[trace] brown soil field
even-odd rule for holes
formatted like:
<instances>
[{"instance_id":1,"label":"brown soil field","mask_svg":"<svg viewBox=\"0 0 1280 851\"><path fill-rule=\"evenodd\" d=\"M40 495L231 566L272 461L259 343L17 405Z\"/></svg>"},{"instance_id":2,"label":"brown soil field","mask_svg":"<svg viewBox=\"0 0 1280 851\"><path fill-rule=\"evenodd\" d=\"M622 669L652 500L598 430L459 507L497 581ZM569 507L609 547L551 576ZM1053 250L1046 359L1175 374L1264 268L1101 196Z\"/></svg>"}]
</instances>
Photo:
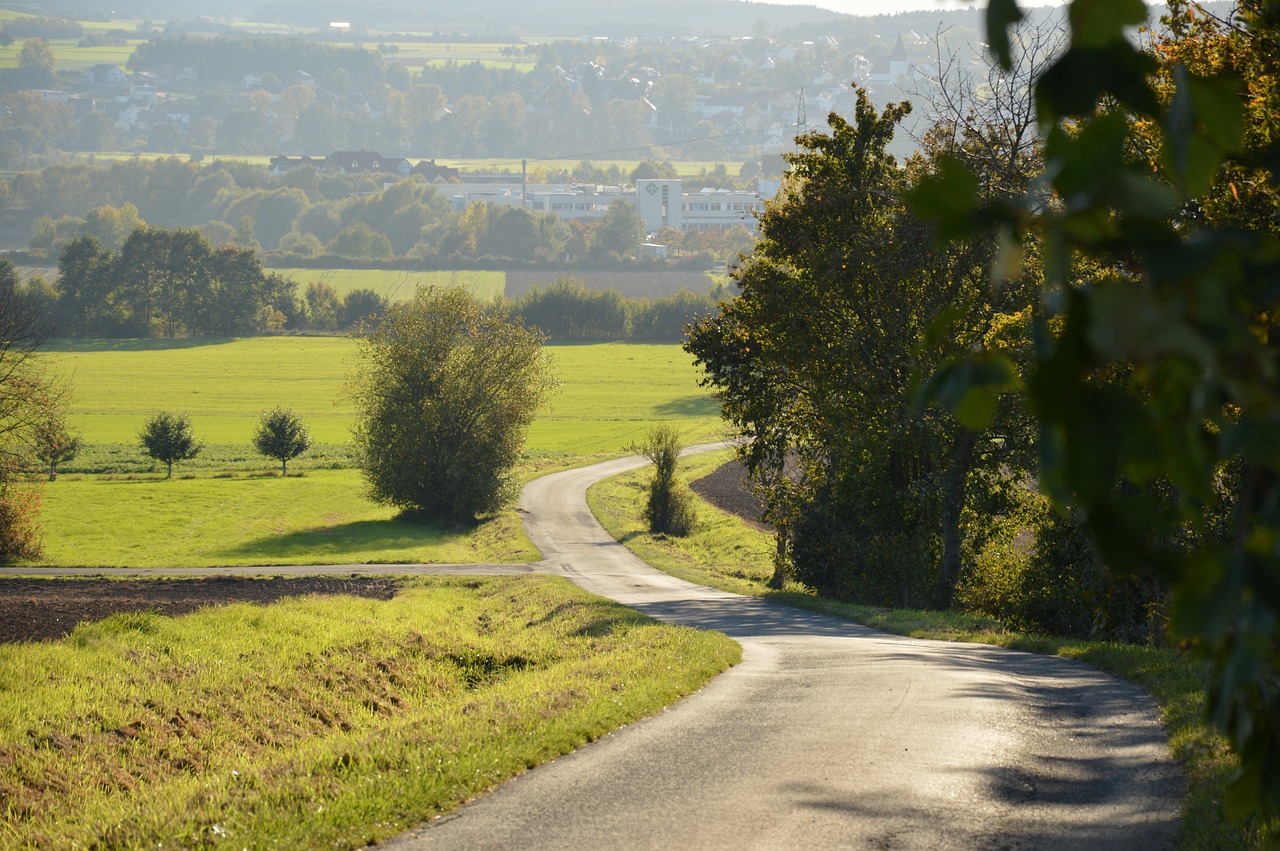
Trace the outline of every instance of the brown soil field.
<instances>
[{"instance_id":1,"label":"brown soil field","mask_svg":"<svg viewBox=\"0 0 1280 851\"><path fill-rule=\"evenodd\" d=\"M399 586L395 579L372 577L305 576L285 578L210 577L152 580L0 578L0 642L54 640L68 635L80 622L98 620L117 612L151 611L170 616L189 613L203 607L239 602L266 604L285 598L313 594L344 594L384 600L394 597Z\"/></svg>"}]
</instances>

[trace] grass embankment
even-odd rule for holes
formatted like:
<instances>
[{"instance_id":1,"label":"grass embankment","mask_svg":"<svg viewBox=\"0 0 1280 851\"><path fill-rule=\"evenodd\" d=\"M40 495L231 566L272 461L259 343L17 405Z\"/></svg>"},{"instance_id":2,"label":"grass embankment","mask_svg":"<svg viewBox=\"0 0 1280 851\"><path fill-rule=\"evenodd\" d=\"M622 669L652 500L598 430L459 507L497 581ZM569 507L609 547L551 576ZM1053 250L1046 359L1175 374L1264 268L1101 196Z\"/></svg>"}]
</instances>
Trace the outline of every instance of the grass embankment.
<instances>
[{"instance_id":1,"label":"grass embankment","mask_svg":"<svg viewBox=\"0 0 1280 851\"><path fill-rule=\"evenodd\" d=\"M609 532L648 563L682 579L737 593L768 598L799 607L824 612L889 632L920 638L983 643L1080 660L1144 687L1156 700L1168 731L1171 751L1185 770L1188 782L1178 848L1210 851L1280 846L1280 821L1227 820L1222 813L1223 791L1236 765L1224 740L1206 725L1204 683L1194 662L1174 649L1032 635L1011 631L992 619L947 612L891 610L842 603L818 597L794 582L781 591L768 590L774 544L772 536L706 503L699 502L699 527L685 539L648 534L641 515L650 473L643 469L595 485L588 493L589 506ZM730 456L726 452L683 459L680 470L689 481L709 473Z\"/></svg>"},{"instance_id":2,"label":"grass embankment","mask_svg":"<svg viewBox=\"0 0 1280 851\"><path fill-rule=\"evenodd\" d=\"M390 602L348 597L295 598L265 607L239 604L175 618L133 613L79 626L65 641L0 646L0 847L189 847L225 841L248 846L352 847L372 843L443 812L499 782L669 704L739 659L739 647L723 635L667 626L552 577L405 580L402 592Z\"/></svg>"}]
</instances>

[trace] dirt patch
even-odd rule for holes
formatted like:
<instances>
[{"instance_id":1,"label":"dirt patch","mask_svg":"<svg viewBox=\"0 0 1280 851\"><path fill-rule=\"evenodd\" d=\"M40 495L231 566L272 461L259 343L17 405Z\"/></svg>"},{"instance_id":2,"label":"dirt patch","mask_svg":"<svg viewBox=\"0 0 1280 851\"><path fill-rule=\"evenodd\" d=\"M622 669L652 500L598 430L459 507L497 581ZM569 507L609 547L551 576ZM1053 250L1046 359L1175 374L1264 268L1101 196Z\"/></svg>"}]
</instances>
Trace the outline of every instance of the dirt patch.
<instances>
[{"instance_id":1,"label":"dirt patch","mask_svg":"<svg viewBox=\"0 0 1280 851\"><path fill-rule=\"evenodd\" d=\"M209 577L169 580L49 579L0 579L0 642L51 640L68 635L79 622L99 620L117 612L155 611L168 616L187 614L203 607L239 602L266 604L285 598L313 594L345 594L384 600L394 597L399 587L398 580L379 577L351 577L316 576L282 578Z\"/></svg>"},{"instance_id":2,"label":"dirt patch","mask_svg":"<svg viewBox=\"0 0 1280 851\"><path fill-rule=\"evenodd\" d=\"M710 474L692 482L690 486L698 495L722 510L737 515L758 528L773 532L773 526L760 521L764 508L760 500L753 494L748 486L745 469L739 461L732 460L722 465Z\"/></svg>"}]
</instances>

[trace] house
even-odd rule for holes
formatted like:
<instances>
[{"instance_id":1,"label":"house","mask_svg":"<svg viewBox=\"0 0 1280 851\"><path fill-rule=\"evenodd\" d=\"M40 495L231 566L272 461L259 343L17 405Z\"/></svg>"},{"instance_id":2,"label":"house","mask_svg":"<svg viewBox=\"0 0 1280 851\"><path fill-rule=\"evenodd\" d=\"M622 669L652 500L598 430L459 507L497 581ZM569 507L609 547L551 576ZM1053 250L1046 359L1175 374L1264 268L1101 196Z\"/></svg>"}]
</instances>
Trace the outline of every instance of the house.
<instances>
[{"instance_id":1,"label":"house","mask_svg":"<svg viewBox=\"0 0 1280 851\"><path fill-rule=\"evenodd\" d=\"M451 182L459 179L459 171L455 168L437 165L434 159L421 161L412 169L412 173L422 176L430 182Z\"/></svg>"},{"instance_id":2,"label":"house","mask_svg":"<svg viewBox=\"0 0 1280 851\"><path fill-rule=\"evenodd\" d=\"M384 157L377 152L355 151L333 152L326 160L326 168L347 173L395 173L405 177L412 173L412 168L407 159L400 157Z\"/></svg>"},{"instance_id":3,"label":"house","mask_svg":"<svg viewBox=\"0 0 1280 851\"><path fill-rule=\"evenodd\" d=\"M124 70L117 66L104 63L100 63L82 71L85 82L92 85L120 85L125 83L128 78Z\"/></svg>"},{"instance_id":4,"label":"house","mask_svg":"<svg viewBox=\"0 0 1280 851\"><path fill-rule=\"evenodd\" d=\"M336 151L324 158L276 156L269 161L268 169L271 174L278 175L292 168L309 166L322 170L346 173L393 173L406 178L415 171L407 159L400 157L384 157L377 152L361 151Z\"/></svg>"}]
</instances>

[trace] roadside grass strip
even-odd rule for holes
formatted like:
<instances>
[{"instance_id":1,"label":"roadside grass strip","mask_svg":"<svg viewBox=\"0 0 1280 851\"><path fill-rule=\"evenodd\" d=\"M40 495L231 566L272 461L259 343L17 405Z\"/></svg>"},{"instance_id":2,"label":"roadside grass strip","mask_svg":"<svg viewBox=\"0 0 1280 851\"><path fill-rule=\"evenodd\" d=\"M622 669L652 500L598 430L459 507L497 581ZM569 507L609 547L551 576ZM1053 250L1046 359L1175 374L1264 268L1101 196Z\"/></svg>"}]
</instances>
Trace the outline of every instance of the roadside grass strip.
<instances>
[{"instance_id":1,"label":"roadside grass strip","mask_svg":"<svg viewBox=\"0 0 1280 851\"><path fill-rule=\"evenodd\" d=\"M393 600L310 596L263 606L236 603L176 618L125 613L79 627L62 641L0 645L0 847L185 847L226 842L238 847L354 847L378 841L438 815L504 780L668 705L740 659L740 647L721 634L667 626L552 577L406 579Z\"/></svg>"},{"instance_id":2,"label":"roadside grass strip","mask_svg":"<svg viewBox=\"0 0 1280 851\"><path fill-rule=\"evenodd\" d=\"M1009 630L994 619L951 612L882 609L843 603L817 596L800 584L791 582L780 592L766 587L773 570L774 538L699 498L699 525L687 539L650 534L641 516L652 468L644 468L598 483L588 491L588 505L607 531L649 564L679 578L736 593L762 597L851 620L887 632L919 638L981 643L1080 660L1143 687L1157 700L1168 733L1170 750L1185 772L1188 785L1176 847L1201 851L1280 847L1280 819L1227 819L1223 813L1224 789L1238 765L1225 740L1205 723L1205 683L1197 664L1179 649L1033 635ZM708 474L732 456L727 452L696 455L681 461L680 473L689 482Z\"/></svg>"}]
</instances>

